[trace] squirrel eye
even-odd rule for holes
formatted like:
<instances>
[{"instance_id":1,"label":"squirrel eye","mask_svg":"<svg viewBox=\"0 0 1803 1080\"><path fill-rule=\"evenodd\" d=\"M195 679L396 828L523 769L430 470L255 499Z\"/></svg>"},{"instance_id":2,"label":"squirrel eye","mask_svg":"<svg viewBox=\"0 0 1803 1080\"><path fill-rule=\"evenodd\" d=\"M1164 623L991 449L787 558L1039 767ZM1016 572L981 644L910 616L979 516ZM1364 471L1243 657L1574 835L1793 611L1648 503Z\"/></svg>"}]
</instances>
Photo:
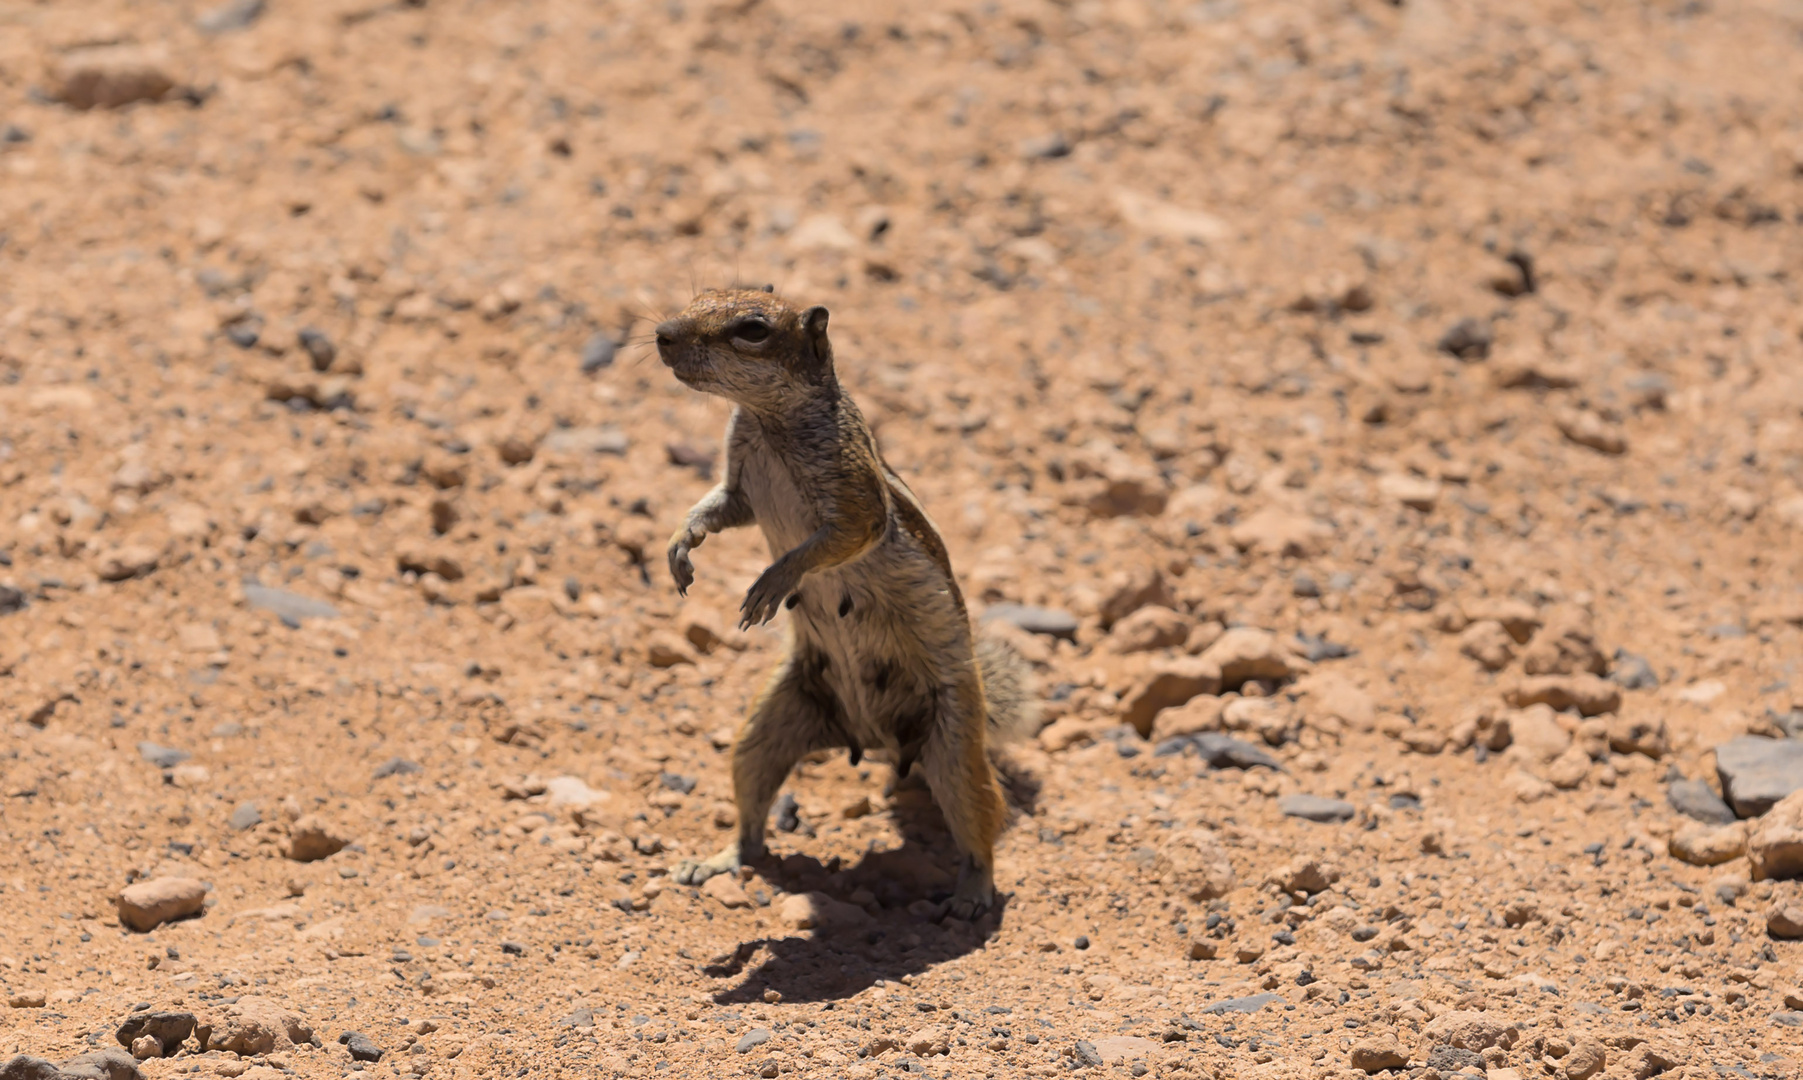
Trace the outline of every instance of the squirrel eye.
<instances>
[{"instance_id":1,"label":"squirrel eye","mask_svg":"<svg viewBox=\"0 0 1803 1080\"><path fill-rule=\"evenodd\" d=\"M752 343L761 343L771 335L771 329L768 324L760 320L746 320L732 327L731 335L734 339Z\"/></svg>"}]
</instances>

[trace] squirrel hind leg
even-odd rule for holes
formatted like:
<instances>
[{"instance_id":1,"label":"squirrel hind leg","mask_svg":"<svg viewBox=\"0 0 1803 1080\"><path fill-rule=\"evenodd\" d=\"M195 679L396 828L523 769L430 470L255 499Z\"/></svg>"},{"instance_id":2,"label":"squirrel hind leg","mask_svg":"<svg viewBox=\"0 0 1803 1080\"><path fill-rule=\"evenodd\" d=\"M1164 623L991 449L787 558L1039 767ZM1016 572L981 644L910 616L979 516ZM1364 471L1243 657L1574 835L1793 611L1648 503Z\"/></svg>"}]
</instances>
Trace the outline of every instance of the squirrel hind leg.
<instances>
[{"instance_id":1,"label":"squirrel hind leg","mask_svg":"<svg viewBox=\"0 0 1803 1080\"><path fill-rule=\"evenodd\" d=\"M958 736L955 725L948 724L929 741L921 760L923 774L957 844L967 859L954 899L954 913L965 912L962 917L970 917L987 908L993 901L994 846L1006 820L1006 803L982 742Z\"/></svg>"}]
</instances>

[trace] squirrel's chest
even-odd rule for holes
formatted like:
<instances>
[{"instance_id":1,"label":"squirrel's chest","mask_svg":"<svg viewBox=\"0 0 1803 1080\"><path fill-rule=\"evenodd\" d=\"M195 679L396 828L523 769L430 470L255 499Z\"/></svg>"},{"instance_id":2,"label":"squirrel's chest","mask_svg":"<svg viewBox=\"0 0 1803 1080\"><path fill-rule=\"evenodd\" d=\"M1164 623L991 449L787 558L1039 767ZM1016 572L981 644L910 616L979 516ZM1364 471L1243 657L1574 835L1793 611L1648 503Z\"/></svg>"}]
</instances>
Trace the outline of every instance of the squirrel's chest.
<instances>
[{"instance_id":1,"label":"squirrel's chest","mask_svg":"<svg viewBox=\"0 0 1803 1080\"><path fill-rule=\"evenodd\" d=\"M773 559L798 545L817 530L820 524L811 499L806 497L801 485L783 461L759 440L747 447L741 468L740 485L770 546Z\"/></svg>"}]
</instances>

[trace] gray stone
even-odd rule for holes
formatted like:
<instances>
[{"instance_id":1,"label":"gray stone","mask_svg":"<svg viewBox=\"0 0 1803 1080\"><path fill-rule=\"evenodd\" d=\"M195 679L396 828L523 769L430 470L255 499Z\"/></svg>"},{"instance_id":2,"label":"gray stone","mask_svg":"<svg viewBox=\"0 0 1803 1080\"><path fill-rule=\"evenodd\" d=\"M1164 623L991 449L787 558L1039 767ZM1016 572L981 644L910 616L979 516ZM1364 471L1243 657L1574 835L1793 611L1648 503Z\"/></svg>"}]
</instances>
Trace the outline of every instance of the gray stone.
<instances>
[{"instance_id":1,"label":"gray stone","mask_svg":"<svg viewBox=\"0 0 1803 1080\"><path fill-rule=\"evenodd\" d=\"M1644 657L1617 648L1609 678L1627 690L1648 690L1657 689L1659 681L1650 664Z\"/></svg>"},{"instance_id":2,"label":"gray stone","mask_svg":"<svg viewBox=\"0 0 1803 1080\"><path fill-rule=\"evenodd\" d=\"M162 1056L168 1056L180 1047L194 1032L197 1020L192 1013L176 1011L157 1011L134 1014L123 1023L116 1033L116 1038L120 1045L129 1048L138 1037L148 1035L154 1037L162 1048Z\"/></svg>"},{"instance_id":3,"label":"gray stone","mask_svg":"<svg viewBox=\"0 0 1803 1080\"><path fill-rule=\"evenodd\" d=\"M258 805L250 800L239 804L233 811L228 820L228 826L236 831L243 831L252 828L261 823L262 819Z\"/></svg>"},{"instance_id":4,"label":"gray stone","mask_svg":"<svg viewBox=\"0 0 1803 1080\"><path fill-rule=\"evenodd\" d=\"M999 603L990 606L981 617L981 622L999 621L1029 632L1074 641L1079 624L1075 616L1063 610L1011 603Z\"/></svg>"},{"instance_id":5,"label":"gray stone","mask_svg":"<svg viewBox=\"0 0 1803 1080\"><path fill-rule=\"evenodd\" d=\"M738 1039L736 1046L737 1053L744 1054L749 1052L754 1048L767 1042L772 1038L772 1032L766 1028L756 1028L747 1032Z\"/></svg>"},{"instance_id":6,"label":"gray stone","mask_svg":"<svg viewBox=\"0 0 1803 1080\"><path fill-rule=\"evenodd\" d=\"M341 1034L338 1041L346 1046L352 1061L378 1062L386 1052L367 1036L359 1032L348 1031Z\"/></svg>"},{"instance_id":7,"label":"gray stone","mask_svg":"<svg viewBox=\"0 0 1803 1080\"><path fill-rule=\"evenodd\" d=\"M1669 783L1667 791L1668 801L1673 809L1693 819L1712 824L1727 824L1737 820L1734 811L1701 779L1687 780L1680 778Z\"/></svg>"},{"instance_id":8,"label":"gray stone","mask_svg":"<svg viewBox=\"0 0 1803 1080\"><path fill-rule=\"evenodd\" d=\"M315 371L324 372L330 368L337 355L335 344L325 332L313 327L305 327L298 332L298 343L308 355Z\"/></svg>"},{"instance_id":9,"label":"gray stone","mask_svg":"<svg viewBox=\"0 0 1803 1080\"><path fill-rule=\"evenodd\" d=\"M582 348L580 370L587 375L611 366L614 361L618 346L613 337L604 332L597 332L588 339Z\"/></svg>"},{"instance_id":10,"label":"gray stone","mask_svg":"<svg viewBox=\"0 0 1803 1080\"><path fill-rule=\"evenodd\" d=\"M1161 741L1154 750L1155 756L1167 756L1180 753L1186 748L1193 747L1204 761L1212 768L1235 768L1246 769L1261 766L1280 769L1281 765L1274 757L1263 749L1243 740L1216 732L1204 732L1191 735L1175 736Z\"/></svg>"},{"instance_id":11,"label":"gray stone","mask_svg":"<svg viewBox=\"0 0 1803 1080\"><path fill-rule=\"evenodd\" d=\"M1078 1040L1074 1048L1074 1057L1079 1065L1087 1067L1101 1067L1104 1063L1104 1059L1093 1043L1086 1040Z\"/></svg>"},{"instance_id":12,"label":"gray stone","mask_svg":"<svg viewBox=\"0 0 1803 1080\"><path fill-rule=\"evenodd\" d=\"M59 1080L60 1072L56 1065L46 1059L20 1054L0 1065L0 1080Z\"/></svg>"},{"instance_id":13,"label":"gray stone","mask_svg":"<svg viewBox=\"0 0 1803 1080\"><path fill-rule=\"evenodd\" d=\"M1450 1046L1439 1046L1430 1051L1427 1065L1444 1075L1448 1075L1465 1070L1475 1071L1481 1074L1485 1071L1484 1059L1477 1052Z\"/></svg>"},{"instance_id":14,"label":"gray stone","mask_svg":"<svg viewBox=\"0 0 1803 1080\"><path fill-rule=\"evenodd\" d=\"M162 769L171 769L193 756L189 752L176 748L162 746L153 742L141 741L136 747L144 760Z\"/></svg>"},{"instance_id":15,"label":"gray stone","mask_svg":"<svg viewBox=\"0 0 1803 1080\"><path fill-rule=\"evenodd\" d=\"M1742 736L1716 748L1716 762L1724 799L1741 818L1749 818L1761 815L1790 793L1803 787L1803 741L1752 736Z\"/></svg>"},{"instance_id":16,"label":"gray stone","mask_svg":"<svg viewBox=\"0 0 1803 1080\"><path fill-rule=\"evenodd\" d=\"M247 582L242 586L247 604L252 608L271 612L286 622L297 622L309 618L331 619L339 617L339 611L328 603L282 589Z\"/></svg>"},{"instance_id":17,"label":"gray stone","mask_svg":"<svg viewBox=\"0 0 1803 1080\"><path fill-rule=\"evenodd\" d=\"M144 1080L135 1060L127 1053L118 1049L109 1048L84 1054L63 1062L57 1074L59 1080Z\"/></svg>"},{"instance_id":18,"label":"gray stone","mask_svg":"<svg viewBox=\"0 0 1803 1080\"><path fill-rule=\"evenodd\" d=\"M226 0L228 1L205 12L197 18L196 25L204 34L220 34L246 28L256 21L265 11L265 0Z\"/></svg>"},{"instance_id":19,"label":"gray stone","mask_svg":"<svg viewBox=\"0 0 1803 1080\"><path fill-rule=\"evenodd\" d=\"M0 585L0 615L4 615L14 613L24 609L27 604L27 598L25 593L12 586Z\"/></svg>"},{"instance_id":20,"label":"gray stone","mask_svg":"<svg viewBox=\"0 0 1803 1080\"><path fill-rule=\"evenodd\" d=\"M1022 140L1019 146L1021 156L1030 159L1049 159L1062 157L1068 155L1072 149L1071 143L1063 133L1055 132Z\"/></svg>"},{"instance_id":21,"label":"gray stone","mask_svg":"<svg viewBox=\"0 0 1803 1080\"><path fill-rule=\"evenodd\" d=\"M545 436L540 446L550 452L568 454L604 454L625 455L629 446L629 439L621 430L610 426L585 427L558 429Z\"/></svg>"},{"instance_id":22,"label":"gray stone","mask_svg":"<svg viewBox=\"0 0 1803 1080\"><path fill-rule=\"evenodd\" d=\"M560 1026L571 1027L593 1027L595 1023L593 1010L585 1007L575 1009L575 1010L559 1022Z\"/></svg>"},{"instance_id":23,"label":"gray stone","mask_svg":"<svg viewBox=\"0 0 1803 1080\"><path fill-rule=\"evenodd\" d=\"M1357 812L1351 803L1341 800L1305 794L1292 794L1279 799L1279 807L1285 815L1323 823L1335 823L1350 820Z\"/></svg>"},{"instance_id":24,"label":"gray stone","mask_svg":"<svg viewBox=\"0 0 1803 1080\"><path fill-rule=\"evenodd\" d=\"M396 756L389 759L374 769L374 778L379 779L386 778L391 776L415 774L422 771L421 765L408 759Z\"/></svg>"},{"instance_id":25,"label":"gray stone","mask_svg":"<svg viewBox=\"0 0 1803 1080\"><path fill-rule=\"evenodd\" d=\"M1456 322L1443 334L1438 343L1440 350L1464 360L1482 360L1487 358L1494 340L1493 331L1487 322L1467 317Z\"/></svg>"},{"instance_id":26,"label":"gray stone","mask_svg":"<svg viewBox=\"0 0 1803 1080\"><path fill-rule=\"evenodd\" d=\"M1236 1013L1249 1014L1257 1012L1267 1005L1284 1001L1281 995L1269 992L1248 996L1232 998L1212 1003L1201 1010L1204 1014L1217 1014Z\"/></svg>"}]
</instances>

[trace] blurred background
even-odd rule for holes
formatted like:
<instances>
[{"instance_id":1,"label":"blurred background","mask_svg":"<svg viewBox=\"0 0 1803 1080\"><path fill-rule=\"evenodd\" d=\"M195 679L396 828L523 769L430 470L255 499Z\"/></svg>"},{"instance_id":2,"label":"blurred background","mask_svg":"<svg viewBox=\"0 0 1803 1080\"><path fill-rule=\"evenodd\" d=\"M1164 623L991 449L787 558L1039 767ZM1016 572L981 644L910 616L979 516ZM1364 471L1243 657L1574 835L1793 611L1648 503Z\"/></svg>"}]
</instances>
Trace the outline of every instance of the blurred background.
<instances>
[{"instance_id":1,"label":"blurred background","mask_svg":"<svg viewBox=\"0 0 1803 1080\"><path fill-rule=\"evenodd\" d=\"M1048 926L1053 949L1127 912L1101 885L1124 871L1107 830L1083 831L1101 781L1124 817L1261 823L1230 837L1244 894L1295 851L1341 852L1345 894L1398 898L1461 849L1474 927L1514 894L1565 886L1545 860L1571 858L1591 915L1547 910L1525 954L1422 932L1393 948L1499 972L1576 970L1540 951L1638 935L1666 950L1688 929L1640 921L1658 891L1754 877L1741 832L1681 862L1670 839L1701 816L1736 830L1715 748L1750 734L1769 760L1803 727L1803 105L1803 7L1796 3L1341 0L906 3L251 0L211 3L0 2L0 709L21 741L2 767L21 835L65 830L28 871L96 920L128 876L203 872L229 906L286 894L301 810L362 876L301 880L309 905L357 903L370 872L401 874L483 941L483 909L629 912L713 901L644 891L670 857L716 844L729 785L720 748L780 647L776 629L736 634L730 616L767 557L750 531L697 551L698 592L681 606L663 568L663 543L714 471L726 407L678 386L648 348L649 327L704 287L743 282L830 307L838 363L895 465L939 521L972 601L1040 665L1050 726L1022 752L1043 793L1003 866L1045 866L1038 843L1068 843L1062 907L1022 884L1015 933ZM822 860L894 838L878 783L834 762L803 770L795 844ZM1286 765L1194 789L1151 754L1163 738L1225 728ZM1300 823L1277 800L1302 793L1336 800L1369 832ZM668 974L694 967L615 928L596 985L625 951ZM852 900L902 925L928 883ZM400 912L345 930L370 950L406 938ZM1709 962L1746 966L1768 942L1755 920ZM1239 674L1211 684L1192 667L1227 639ZM946 958L928 943L877 965L890 976ZM151 831L84 825L102 799ZM1590 845L1605 839L1637 868L1631 889ZM1330 976L1394 994L1368 964ZM1366 948L1306 936L1335 965ZM1185 952L1157 912L1141 937Z\"/></svg>"}]
</instances>

